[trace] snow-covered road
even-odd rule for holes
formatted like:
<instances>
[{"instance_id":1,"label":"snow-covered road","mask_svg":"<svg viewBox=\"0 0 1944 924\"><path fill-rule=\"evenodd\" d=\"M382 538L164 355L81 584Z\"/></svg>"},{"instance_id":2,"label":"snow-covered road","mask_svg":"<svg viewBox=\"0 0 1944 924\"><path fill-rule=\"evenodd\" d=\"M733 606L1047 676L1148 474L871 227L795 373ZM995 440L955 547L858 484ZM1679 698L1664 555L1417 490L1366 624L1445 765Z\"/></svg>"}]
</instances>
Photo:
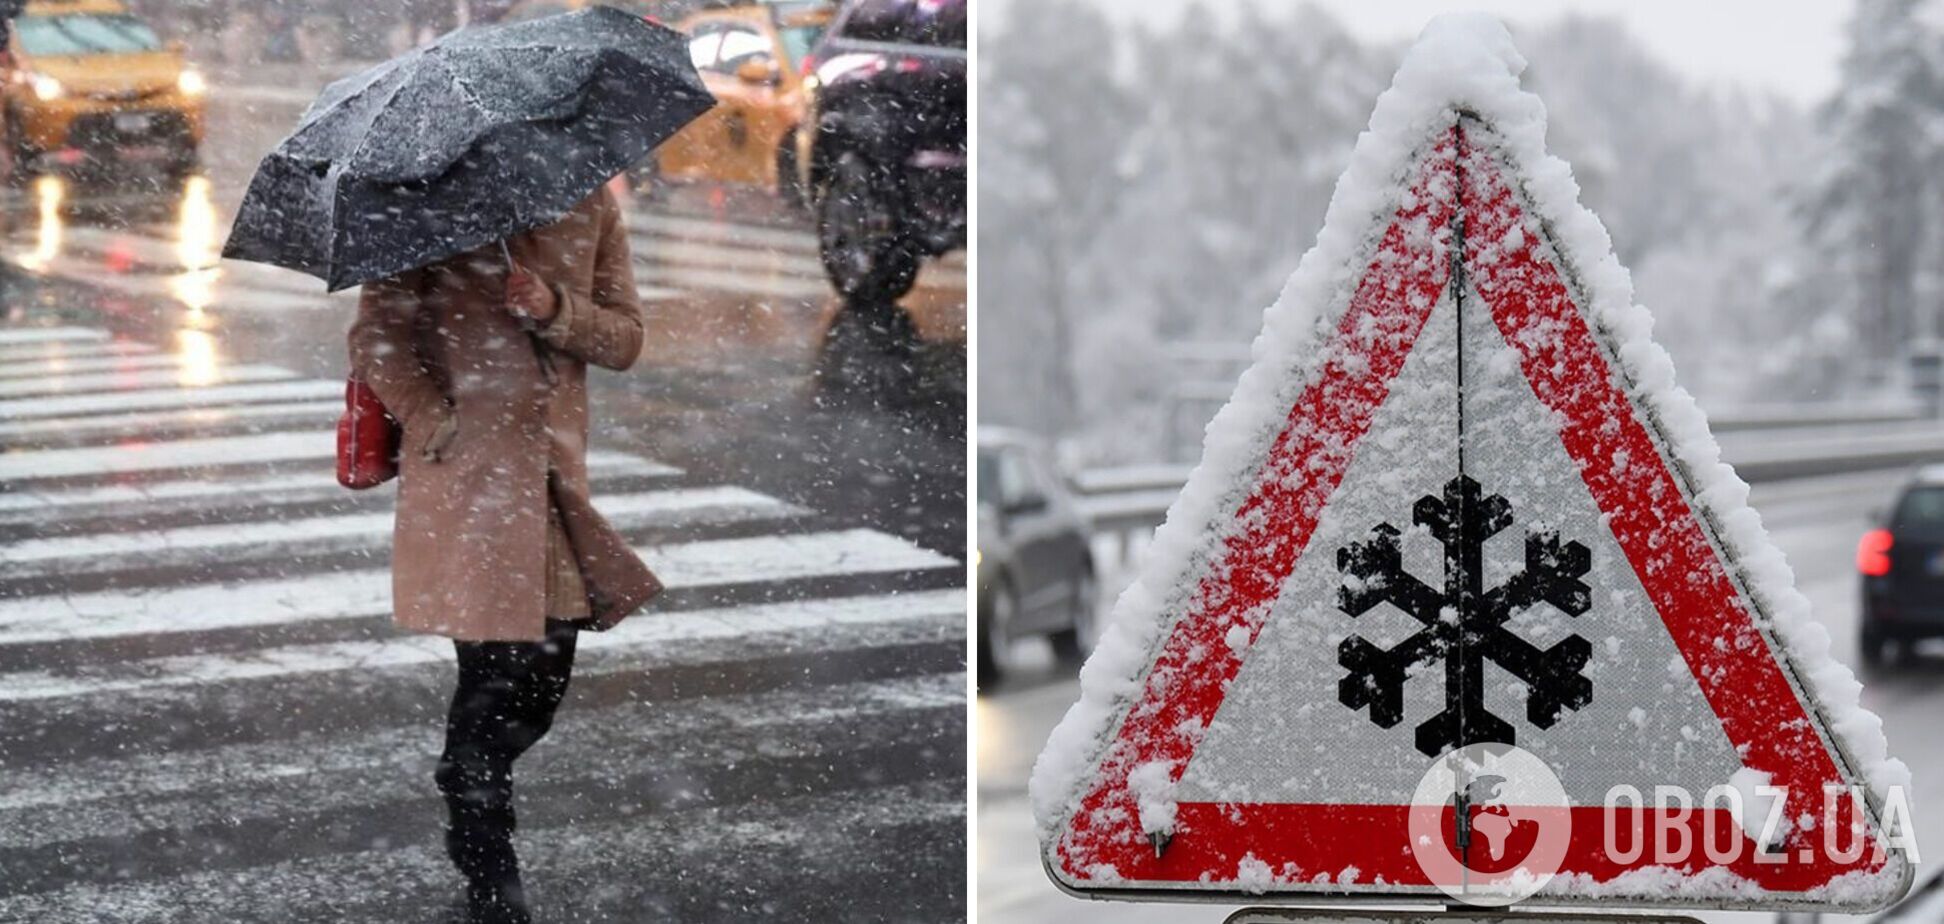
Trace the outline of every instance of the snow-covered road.
<instances>
[{"instance_id":1,"label":"snow-covered road","mask_svg":"<svg viewBox=\"0 0 1944 924\"><path fill-rule=\"evenodd\" d=\"M1122 924L1220 922L1234 906L1126 905L1087 902L1058 893L1040 868L1024 787L1034 758L1060 716L1078 698L1078 684L1048 656L1031 662L1023 676L977 701L975 717L978 774L977 849L979 920L996 924L1068 924L1083 920L1110 920ZM1857 590L1854 569L1854 547L1872 511L1887 504L1904 471L1878 471L1760 484L1753 489L1751 501L1796 571L1798 586L1811 600L1816 614L1834 637L1836 655L1852 665L1856 663ZM1909 795L1925 860L1944 848L1944 735L1937 734L1939 709L1944 709L1944 659L1933 657L1869 680L1862 701L1884 719L1892 753L1912 766L1915 788ZM1725 922L1770 921L1772 915L1703 914L1705 920ZM1920 878L1932 870L1928 862L1920 866Z\"/></svg>"},{"instance_id":2,"label":"snow-covered road","mask_svg":"<svg viewBox=\"0 0 1944 924\"><path fill-rule=\"evenodd\" d=\"M343 385L276 364L256 363L247 385L195 336L169 350L81 323L0 327L0 628L0 922L438 921L460 887L438 844L443 807L430 781L453 675L451 643L396 632L388 619L391 488L349 493L331 481L335 401L287 402L293 388L333 396ZM710 920L753 915L763 920L952 919L963 900L964 608L961 562L906 539L680 465L600 444L589 459L596 501L670 584L660 602L612 632L584 635L569 697L553 733L520 765L520 845L542 919L589 921ZM857 894L859 875L920 884L911 893Z\"/></svg>"}]
</instances>

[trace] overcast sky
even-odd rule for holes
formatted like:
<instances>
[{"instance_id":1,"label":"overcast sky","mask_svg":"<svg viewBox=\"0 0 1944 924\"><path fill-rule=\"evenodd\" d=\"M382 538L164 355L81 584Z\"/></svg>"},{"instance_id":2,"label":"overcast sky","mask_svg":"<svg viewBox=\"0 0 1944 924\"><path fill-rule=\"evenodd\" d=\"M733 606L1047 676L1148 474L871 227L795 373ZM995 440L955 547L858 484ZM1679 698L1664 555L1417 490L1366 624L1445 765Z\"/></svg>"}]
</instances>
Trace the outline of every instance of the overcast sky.
<instances>
[{"instance_id":1,"label":"overcast sky","mask_svg":"<svg viewBox=\"0 0 1944 924\"><path fill-rule=\"evenodd\" d=\"M1365 38L1382 41L1410 39L1435 14L1450 10L1485 10L1515 26L1544 22L1567 10L1617 15L1666 61L1707 82L1730 82L1770 89L1807 104L1821 100L1835 84L1837 65L1843 50L1843 31L1853 0L1470 0L1312 0ZM1121 15L1172 21L1190 0L1093 0L1103 8ZM980 16L1006 16L1014 3L1034 0L988 0ZM1278 3L1298 0L1204 0L1210 9L1241 2Z\"/></svg>"}]
</instances>

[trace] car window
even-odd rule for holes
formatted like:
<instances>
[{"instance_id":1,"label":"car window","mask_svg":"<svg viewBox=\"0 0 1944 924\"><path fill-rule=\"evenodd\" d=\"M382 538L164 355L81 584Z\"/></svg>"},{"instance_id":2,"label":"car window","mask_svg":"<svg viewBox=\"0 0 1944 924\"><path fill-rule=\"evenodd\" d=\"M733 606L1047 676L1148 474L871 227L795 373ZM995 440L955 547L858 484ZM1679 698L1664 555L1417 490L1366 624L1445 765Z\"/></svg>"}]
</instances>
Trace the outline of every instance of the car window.
<instances>
[{"instance_id":1,"label":"car window","mask_svg":"<svg viewBox=\"0 0 1944 924\"><path fill-rule=\"evenodd\" d=\"M980 503L991 504L1003 503L999 488L999 467L998 454L990 450L980 449L977 455L977 499Z\"/></svg>"},{"instance_id":2,"label":"car window","mask_svg":"<svg viewBox=\"0 0 1944 924\"><path fill-rule=\"evenodd\" d=\"M1913 527L1944 528L1944 487L1917 487L1908 491L1899 502L1892 519L1892 527Z\"/></svg>"},{"instance_id":3,"label":"car window","mask_svg":"<svg viewBox=\"0 0 1944 924\"><path fill-rule=\"evenodd\" d=\"M1022 454L1015 450L1001 452L997 458L998 485L998 497L1002 506L1009 507L1041 497L1043 493L1038 485Z\"/></svg>"},{"instance_id":4,"label":"car window","mask_svg":"<svg viewBox=\"0 0 1944 924\"><path fill-rule=\"evenodd\" d=\"M689 54L693 65L698 69L707 69L717 61L721 42L720 28L712 24L703 24L691 30L688 45Z\"/></svg>"},{"instance_id":5,"label":"car window","mask_svg":"<svg viewBox=\"0 0 1944 924\"><path fill-rule=\"evenodd\" d=\"M863 41L959 48L966 48L966 0L860 0L846 20L843 33L846 38Z\"/></svg>"},{"instance_id":6,"label":"car window","mask_svg":"<svg viewBox=\"0 0 1944 924\"><path fill-rule=\"evenodd\" d=\"M160 49L159 39L152 29L134 16L113 14L75 14L67 15L23 17L16 24L22 50L31 55L76 55L151 51Z\"/></svg>"},{"instance_id":7,"label":"car window","mask_svg":"<svg viewBox=\"0 0 1944 924\"><path fill-rule=\"evenodd\" d=\"M1034 488L1037 493L1050 499L1065 492L1065 482L1045 456L1034 452L1028 458L1027 465Z\"/></svg>"},{"instance_id":8,"label":"car window","mask_svg":"<svg viewBox=\"0 0 1944 924\"><path fill-rule=\"evenodd\" d=\"M788 59L788 64L792 69L809 54L825 31L825 25L817 25L783 26L779 31L784 51Z\"/></svg>"},{"instance_id":9,"label":"car window","mask_svg":"<svg viewBox=\"0 0 1944 924\"><path fill-rule=\"evenodd\" d=\"M689 50L692 63L700 70L732 74L740 65L754 57L774 54L769 40L759 29L736 23L715 22L700 24L690 31Z\"/></svg>"},{"instance_id":10,"label":"car window","mask_svg":"<svg viewBox=\"0 0 1944 924\"><path fill-rule=\"evenodd\" d=\"M769 38L759 30L751 27L736 25L726 26L722 34L718 60L712 68L727 73L732 73L744 63L754 58L765 56L773 56L774 52Z\"/></svg>"}]
</instances>

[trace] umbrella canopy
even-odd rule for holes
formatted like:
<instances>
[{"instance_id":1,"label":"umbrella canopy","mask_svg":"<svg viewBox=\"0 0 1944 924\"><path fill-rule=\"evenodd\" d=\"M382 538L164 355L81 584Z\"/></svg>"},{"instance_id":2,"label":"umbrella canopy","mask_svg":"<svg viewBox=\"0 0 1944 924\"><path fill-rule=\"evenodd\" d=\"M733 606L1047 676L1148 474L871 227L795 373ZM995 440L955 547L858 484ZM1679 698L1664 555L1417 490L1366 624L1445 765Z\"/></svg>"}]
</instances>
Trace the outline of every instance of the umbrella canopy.
<instances>
[{"instance_id":1,"label":"umbrella canopy","mask_svg":"<svg viewBox=\"0 0 1944 924\"><path fill-rule=\"evenodd\" d=\"M580 200L715 103L688 57L686 37L640 17L599 6L541 19L455 31L416 51L330 85L306 113L296 130L263 160L251 182L222 255L292 268L319 277L334 291L418 267L559 219Z\"/></svg>"}]
</instances>

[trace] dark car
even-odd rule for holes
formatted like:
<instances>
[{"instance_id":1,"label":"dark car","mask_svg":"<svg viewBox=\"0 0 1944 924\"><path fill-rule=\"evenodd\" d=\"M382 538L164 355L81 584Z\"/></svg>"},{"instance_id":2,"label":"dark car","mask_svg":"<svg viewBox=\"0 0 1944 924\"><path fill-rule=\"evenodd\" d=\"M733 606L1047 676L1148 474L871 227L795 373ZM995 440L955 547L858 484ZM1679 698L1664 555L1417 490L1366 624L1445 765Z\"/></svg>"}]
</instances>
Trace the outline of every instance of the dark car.
<instances>
[{"instance_id":1,"label":"dark car","mask_svg":"<svg viewBox=\"0 0 1944 924\"><path fill-rule=\"evenodd\" d=\"M822 262L834 289L853 302L885 305L905 294L915 282L920 260L966 245L967 84L967 0L854 0L845 4L805 64L806 131L799 134L798 170L815 212Z\"/></svg>"},{"instance_id":2,"label":"dark car","mask_svg":"<svg viewBox=\"0 0 1944 924\"><path fill-rule=\"evenodd\" d=\"M1903 486L1880 525L1864 534L1857 549L1857 567L1861 574L1862 600L1859 644L1864 665L1878 668L1926 638L1944 637L1944 465L1924 468Z\"/></svg>"},{"instance_id":3,"label":"dark car","mask_svg":"<svg viewBox=\"0 0 1944 924\"><path fill-rule=\"evenodd\" d=\"M1012 650L1014 641L1033 635L1049 636L1057 656L1074 663L1089 654L1096 637L1097 582L1090 550L1088 524L1065 480L1056 475L1040 442L1015 431L981 427L978 433L978 547L974 555L977 566L978 672L981 686L997 681L1013 668Z\"/></svg>"}]
</instances>

